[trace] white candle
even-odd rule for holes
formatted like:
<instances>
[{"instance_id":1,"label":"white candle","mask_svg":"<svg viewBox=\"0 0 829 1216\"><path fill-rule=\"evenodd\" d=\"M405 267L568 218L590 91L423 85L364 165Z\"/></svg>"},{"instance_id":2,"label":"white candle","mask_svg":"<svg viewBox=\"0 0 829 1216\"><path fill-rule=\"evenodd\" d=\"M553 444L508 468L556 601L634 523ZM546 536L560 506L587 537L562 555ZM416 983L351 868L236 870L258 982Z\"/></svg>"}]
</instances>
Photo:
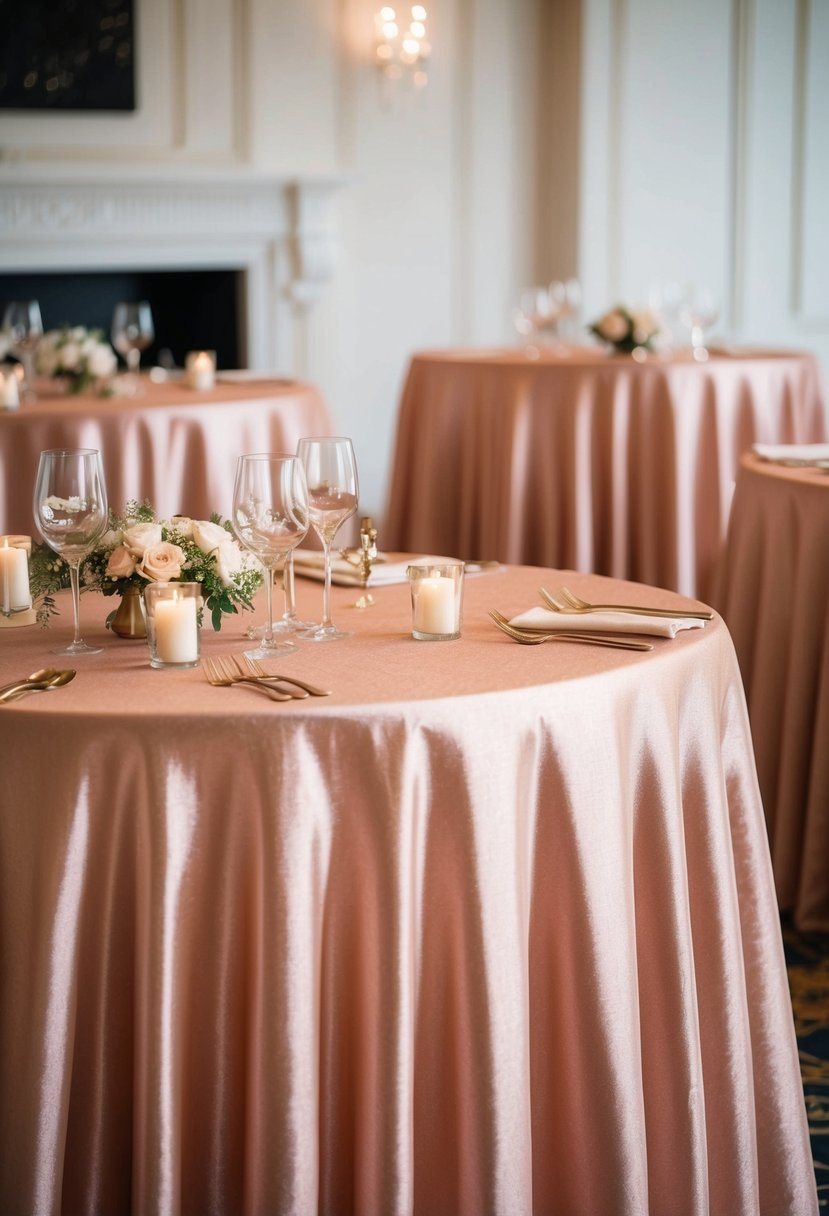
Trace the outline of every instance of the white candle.
<instances>
[{"instance_id":1,"label":"white candle","mask_svg":"<svg viewBox=\"0 0 829 1216\"><path fill-rule=\"evenodd\" d=\"M187 383L190 387L199 391L205 391L210 389L214 386L215 378L215 362L213 357L208 351L188 353L186 360Z\"/></svg>"},{"instance_id":2,"label":"white candle","mask_svg":"<svg viewBox=\"0 0 829 1216\"><path fill-rule=\"evenodd\" d=\"M0 371L0 406L7 409L16 409L19 405L19 384L18 379L13 370L9 370L5 372Z\"/></svg>"},{"instance_id":3,"label":"white candle","mask_svg":"<svg viewBox=\"0 0 829 1216\"><path fill-rule=\"evenodd\" d=\"M198 658L197 600L191 596L183 597L167 600L159 599L155 602L154 613L157 658L166 663L176 663L195 662Z\"/></svg>"},{"instance_id":4,"label":"white candle","mask_svg":"<svg viewBox=\"0 0 829 1216\"><path fill-rule=\"evenodd\" d=\"M31 607L31 598L29 586L28 563L25 549L11 546L6 536L0 548L0 603L5 614Z\"/></svg>"},{"instance_id":5,"label":"white candle","mask_svg":"<svg viewBox=\"0 0 829 1216\"><path fill-rule=\"evenodd\" d=\"M450 634L456 632L455 606L455 584L453 579L440 577L429 577L419 580L414 604L413 629L419 633Z\"/></svg>"}]
</instances>

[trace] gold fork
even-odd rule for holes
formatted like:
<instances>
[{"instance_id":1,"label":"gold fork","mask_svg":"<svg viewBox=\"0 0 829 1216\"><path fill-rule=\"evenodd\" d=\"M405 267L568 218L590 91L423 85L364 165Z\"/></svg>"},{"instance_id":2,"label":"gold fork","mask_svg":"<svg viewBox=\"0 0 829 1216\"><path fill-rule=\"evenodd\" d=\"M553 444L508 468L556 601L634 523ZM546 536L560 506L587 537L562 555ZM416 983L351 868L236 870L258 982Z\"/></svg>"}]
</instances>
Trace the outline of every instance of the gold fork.
<instances>
[{"instance_id":1,"label":"gold fork","mask_svg":"<svg viewBox=\"0 0 829 1216\"><path fill-rule=\"evenodd\" d=\"M638 651L649 651L653 649L652 643L609 637L586 633L556 632L536 632L516 628L499 612L493 610L488 613L495 625L515 641L528 645L539 645L549 641L573 642L618 649Z\"/></svg>"},{"instance_id":2,"label":"gold fork","mask_svg":"<svg viewBox=\"0 0 829 1216\"><path fill-rule=\"evenodd\" d=\"M279 691L255 679L241 676L222 658L213 659L205 657L202 661L203 670L209 683L214 686L228 687L241 684L259 689L273 700L284 702L292 699L290 695Z\"/></svg>"},{"instance_id":3,"label":"gold fork","mask_svg":"<svg viewBox=\"0 0 829 1216\"><path fill-rule=\"evenodd\" d=\"M240 657L244 660L244 669L238 656L234 656L237 665L242 672L262 681L279 681L286 684L292 684L304 691L291 694L297 696L305 696L309 695L320 697L332 695L330 691L323 689L294 677L273 674L266 672L264 668L257 660L250 658L246 653Z\"/></svg>"},{"instance_id":4,"label":"gold fork","mask_svg":"<svg viewBox=\"0 0 829 1216\"><path fill-rule=\"evenodd\" d=\"M565 587L560 587L557 593L559 598L552 596L543 586L539 592L546 605L554 612L577 613L586 613L602 611L616 611L626 613L668 618L684 617L709 621L713 619L713 612L709 611L687 610L683 608L673 609L664 609L615 604L592 604L577 597Z\"/></svg>"}]
</instances>

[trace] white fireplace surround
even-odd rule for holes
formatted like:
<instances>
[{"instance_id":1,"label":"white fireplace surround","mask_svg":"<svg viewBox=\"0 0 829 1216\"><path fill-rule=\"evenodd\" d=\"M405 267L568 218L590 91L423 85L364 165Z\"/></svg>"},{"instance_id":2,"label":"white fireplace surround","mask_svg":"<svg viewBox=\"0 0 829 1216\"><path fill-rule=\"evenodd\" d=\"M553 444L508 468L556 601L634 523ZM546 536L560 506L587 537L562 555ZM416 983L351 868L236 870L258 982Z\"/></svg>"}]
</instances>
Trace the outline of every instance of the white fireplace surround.
<instances>
[{"instance_id":1,"label":"white fireplace surround","mask_svg":"<svg viewBox=\"0 0 829 1216\"><path fill-rule=\"evenodd\" d=\"M0 173L0 266L4 271L177 270L233 269L242 272L242 327L248 366L298 373L296 329L301 315L315 303L333 276L336 254L332 199L344 181L333 178L288 178L239 171L228 173L165 171L157 169L61 169L57 173L7 165Z\"/></svg>"}]
</instances>

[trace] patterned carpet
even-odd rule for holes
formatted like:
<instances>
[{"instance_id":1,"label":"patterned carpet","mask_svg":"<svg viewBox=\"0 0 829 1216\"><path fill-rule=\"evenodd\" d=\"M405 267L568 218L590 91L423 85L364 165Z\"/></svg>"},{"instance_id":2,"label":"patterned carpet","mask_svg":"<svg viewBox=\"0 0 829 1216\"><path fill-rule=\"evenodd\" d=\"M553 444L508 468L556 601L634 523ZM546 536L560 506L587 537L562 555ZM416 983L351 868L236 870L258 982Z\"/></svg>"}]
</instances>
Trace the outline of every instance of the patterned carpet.
<instances>
[{"instance_id":1,"label":"patterned carpet","mask_svg":"<svg viewBox=\"0 0 829 1216\"><path fill-rule=\"evenodd\" d=\"M800 934L784 923L783 933L802 1075L818 1189L819 1208L829 1210L829 936Z\"/></svg>"}]
</instances>

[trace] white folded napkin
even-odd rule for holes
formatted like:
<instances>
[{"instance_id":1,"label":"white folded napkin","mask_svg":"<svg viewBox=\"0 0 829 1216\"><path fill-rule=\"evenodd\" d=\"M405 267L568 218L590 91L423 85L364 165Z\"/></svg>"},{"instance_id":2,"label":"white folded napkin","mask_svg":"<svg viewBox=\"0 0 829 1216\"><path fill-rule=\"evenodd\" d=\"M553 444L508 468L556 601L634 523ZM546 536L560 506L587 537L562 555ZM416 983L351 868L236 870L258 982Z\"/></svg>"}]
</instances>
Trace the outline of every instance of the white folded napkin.
<instances>
[{"instance_id":1,"label":"white folded napkin","mask_svg":"<svg viewBox=\"0 0 829 1216\"><path fill-rule=\"evenodd\" d=\"M369 587L374 587L407 582L407 566L419 564L441 564L454 563L457 559L445 557L428 556L412 556L403 561L393 562L379 562L372 567L368 583ZM294 568L297 575L321 581L324 577L324 554L318 551L299 548L294 551ZM338 556L332 558L332 583L345 586L362 586L359 571L353 564Z\"/></svg>"},{"instance_id":2,"label":"white folded napkin","mask_svg":"<svg viewBox=\"0 0 829 1216\"><path fill-rule=\"evenodd\" d=\"M679 631L704 627L705 621L699 619L679 616L675 617L661 617L612 611L569 614L554 612L542 607L534 607L512 618L510 624L517 628L548 632L552 631L648 634L655 636L674 638Z\"/></svg>"},{"instance_id":3,"label":"white folded napkin","mask_svg":"<svg viewBox=\"0 0 829 1216\"><path fill-rule=\"evenodd\" d=\"M829 443L813 443L809 444L784 444L776 445L754 444L753 451L761 458L772 462L809 465L829 462Z\"/></svg>"}]
</instances>

